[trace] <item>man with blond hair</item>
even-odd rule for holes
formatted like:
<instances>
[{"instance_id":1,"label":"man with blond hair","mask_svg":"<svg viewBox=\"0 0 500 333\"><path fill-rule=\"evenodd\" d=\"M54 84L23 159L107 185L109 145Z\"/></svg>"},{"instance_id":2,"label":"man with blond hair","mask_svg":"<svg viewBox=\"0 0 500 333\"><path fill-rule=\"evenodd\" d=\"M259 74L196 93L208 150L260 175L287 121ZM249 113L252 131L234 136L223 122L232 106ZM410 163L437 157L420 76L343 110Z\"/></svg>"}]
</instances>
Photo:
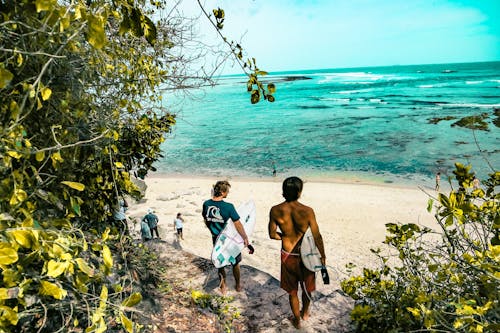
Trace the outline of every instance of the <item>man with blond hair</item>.
<instances>
[{"instance_id":1,"label":"man with blond hair","mask_svg":"<svg viewBox=\"0 0 500 333\"><path fill-rule=\"evenodd\" d=\"M243 239L244 241L244 246L248 246L249 241L234 205L224 200L229 193L230 185L228 181L218 181L213 187L212 198L207 200L203 204L202 215L206 224L212 235L212 239L214 246L218 236L226 226L230 217L233 222L236 229ZM233 275L236 283L235 288L238 292L242 290L240 279L240 263L242 258L241 253L236 258L236 262L232 266ZM227 289L225 267L218 268L221 292L225 293Z\"/></svg>"}]
</instances>

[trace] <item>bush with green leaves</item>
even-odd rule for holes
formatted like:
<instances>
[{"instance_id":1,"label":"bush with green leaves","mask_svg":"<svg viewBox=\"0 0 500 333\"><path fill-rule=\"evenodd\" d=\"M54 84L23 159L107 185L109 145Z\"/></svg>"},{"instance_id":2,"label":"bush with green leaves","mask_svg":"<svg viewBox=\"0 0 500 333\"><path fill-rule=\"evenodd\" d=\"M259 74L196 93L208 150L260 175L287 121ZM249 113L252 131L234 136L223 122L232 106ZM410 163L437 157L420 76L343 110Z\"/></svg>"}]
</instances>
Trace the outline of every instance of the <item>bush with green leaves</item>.
<instances>
[{"instance_id":1,"label":"bush with green leaves","mask_svg":"<svg viewBox=\"0 0 500 333\"><path fill-rule=\"evenodd\" d=\"M130 268L136 260L130 257L135 252L124 225L114 223L113 214L121 195L139 198L140 193L131 178L131 173L141 178L154 168L153 164L161 157L160 145L175 122L175 116L165 108L162 99L165 90L199 86L212 78L190 72L188 66L204 54L184 54L182 46L192 35L188 33L192 23L179 16L165 16L162 11L169 2L164 0L103 0L81 1L55 0L0 0L0 207L0 332L72 332L137 331L141 326L132 322L134 312L131 307L142 298L135 290Z\"/></svg>"},{"instance_id":2,"label":"bush with green leaves","mask_svg":"<svg viewBox=\"0 0 500 333\"><path fill-rule=\"evenodd\" d=\"M473 184L474 176L471 167L456 163L454 173L458 187L448 194L438 194L436 205L434 199L429 199L428 211L435 210L435 216L441 230L433 230L413 224L386 224L388 234L385 241L396 258L379 250L372 250L382 262L379 269L363 269L363 274L342 281L342 290L357 301L351 315L360 332L498 332L500 328L500 219L499 200L500 172L494 172L482 184L484 188L476 188Z\"/></svg>"}]
</instances>

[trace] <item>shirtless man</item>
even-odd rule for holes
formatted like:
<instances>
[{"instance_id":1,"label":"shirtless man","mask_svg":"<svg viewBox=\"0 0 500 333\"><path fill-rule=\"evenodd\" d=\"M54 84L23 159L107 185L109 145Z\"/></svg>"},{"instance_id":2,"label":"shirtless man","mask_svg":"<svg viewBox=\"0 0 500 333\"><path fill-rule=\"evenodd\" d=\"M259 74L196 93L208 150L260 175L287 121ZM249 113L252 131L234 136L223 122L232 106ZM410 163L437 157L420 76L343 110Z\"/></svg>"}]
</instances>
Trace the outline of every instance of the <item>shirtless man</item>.
<instances>
[{"instance_id":1,"label":"shirtless man","mask_svg":"<svg viewBox=\"0 0 500 333\"><path fill-rule=\"evenodd\" d=\"M315 216L313 209L298 202L303 187L303 183L301 179L297 177L290 177L284 180L282 188L285 201L271 208L270 213L270 217L268 229L270 238L282 241L281 258L281 274L280 285L289 295L289 300L293 316L291 320L295 328L300 328L300 319L307 320L309 316L310 296L311 292L315 290L315 273L306 269L302 262L300 255L300 248L303 236L309 227L310 228L321 256L322 266L326 265L325 260L326 260L323 242ZM300 310L298 291L299 281L302 289L302 309Z\"/></svg>"}]
</instances>

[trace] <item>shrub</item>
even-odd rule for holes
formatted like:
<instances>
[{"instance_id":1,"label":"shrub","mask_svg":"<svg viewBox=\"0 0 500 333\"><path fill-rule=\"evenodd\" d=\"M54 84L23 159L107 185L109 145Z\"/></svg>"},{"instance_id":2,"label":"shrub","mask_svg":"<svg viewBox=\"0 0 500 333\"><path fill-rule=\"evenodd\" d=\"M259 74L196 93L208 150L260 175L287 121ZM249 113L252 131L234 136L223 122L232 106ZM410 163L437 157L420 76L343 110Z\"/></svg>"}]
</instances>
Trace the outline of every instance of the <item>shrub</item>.
<instances>
[{"instance_id":1,"label":"shrub","mask_svg":"<svg viewBox=\"0 0 500 333\"><path fill-rule=\"evenodd\" d=\"M397 254L396 258L377 250L372 250L382 262L380 268L374 270L364 269L363 274L342 281L342 289L357 301L350 317L356 322L359 331L388 332L430 331L435 332L498 332L500 325L499 283L500 279L500 226L499 203L500 195L497 191L500 181L500 172L494 172L483 182L484 190L473 186L474 174L471 167L456 163L454 173L458 186L447 195L440 193L437 198L438 203L433 208L434 200L429 198L428 211L435 210L436 220L440 227L438 231L412 224L387 224L386 245Z\"/></svg>"}]
</instances>

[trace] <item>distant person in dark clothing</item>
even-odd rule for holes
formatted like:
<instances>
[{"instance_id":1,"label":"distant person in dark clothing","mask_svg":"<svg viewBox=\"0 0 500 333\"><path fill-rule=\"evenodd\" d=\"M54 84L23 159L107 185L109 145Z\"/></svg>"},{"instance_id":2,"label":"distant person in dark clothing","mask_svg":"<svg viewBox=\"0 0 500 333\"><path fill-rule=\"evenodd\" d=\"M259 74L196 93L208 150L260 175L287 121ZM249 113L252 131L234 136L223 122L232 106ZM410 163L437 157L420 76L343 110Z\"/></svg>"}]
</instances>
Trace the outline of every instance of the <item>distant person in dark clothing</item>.
<instances>
[{"instance_id":1,"label":"distant person in dark clothing","mask_svg":"<svg viewBox=\"0 0 500 333\"><path fill-rule=\"evenodd\" d=\"M156 214L155 216L153 209L149 208L151 209L148 209L148 214L147 214L143 217L143 221L147 222L148 225L151 231L151 236L154 237L154 233L156 233L157 238L160 239L159 233L158 230L158 218Z\"/></svg>"}]
</instances>

